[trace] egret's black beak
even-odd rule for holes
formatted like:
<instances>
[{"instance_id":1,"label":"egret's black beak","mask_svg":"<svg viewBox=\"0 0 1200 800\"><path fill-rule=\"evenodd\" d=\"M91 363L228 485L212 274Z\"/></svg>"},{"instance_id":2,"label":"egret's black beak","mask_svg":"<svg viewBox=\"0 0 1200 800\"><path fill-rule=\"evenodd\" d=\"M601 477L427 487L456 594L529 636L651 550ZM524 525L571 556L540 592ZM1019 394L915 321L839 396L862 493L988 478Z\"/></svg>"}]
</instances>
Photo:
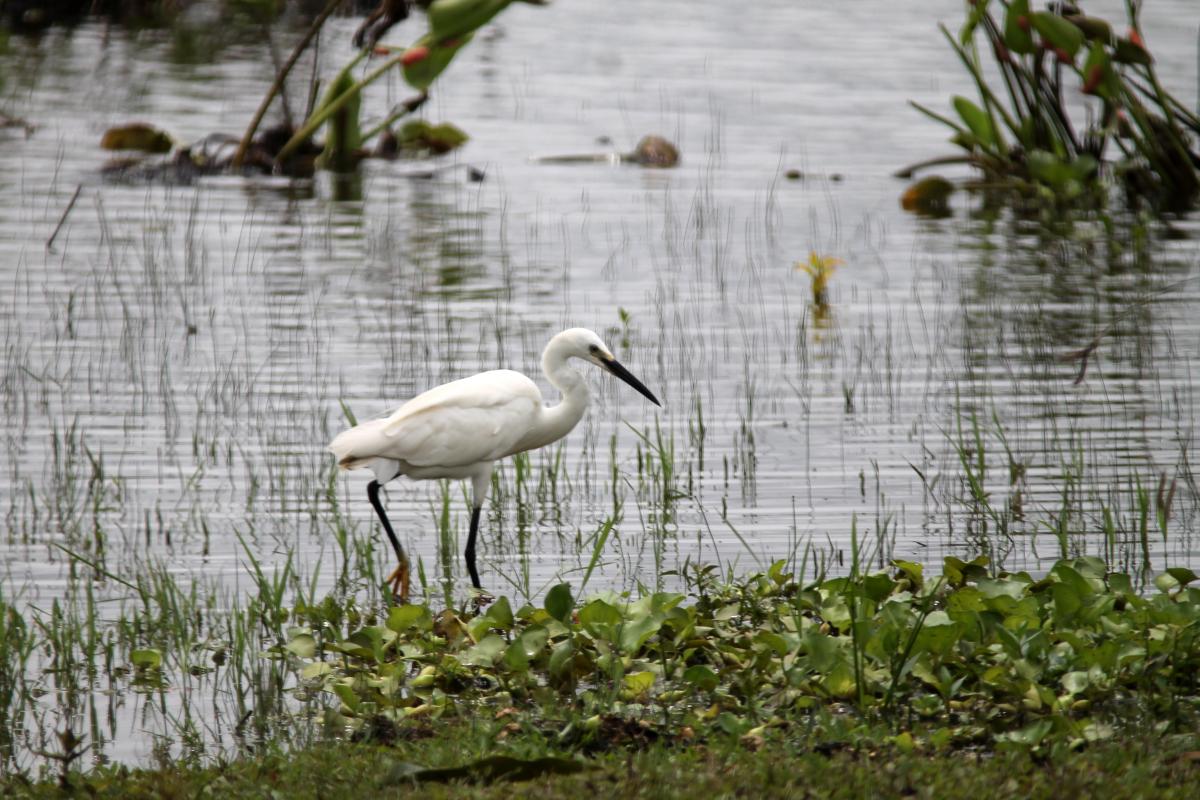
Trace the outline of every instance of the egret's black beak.
<instances>
[{"instance_id":1,"label":"egret's black beak","mask_svg":"<svg viewBox=\"0 0 1200 800\"><path fill-rule=\"evenodd\" d=\"M614 358L608 357L600 357L600 364L611 373L625 382L657 406L661 407L661 403L649 389L647 389L641 381L634 376Z\"/></svg>"}]
</instances>

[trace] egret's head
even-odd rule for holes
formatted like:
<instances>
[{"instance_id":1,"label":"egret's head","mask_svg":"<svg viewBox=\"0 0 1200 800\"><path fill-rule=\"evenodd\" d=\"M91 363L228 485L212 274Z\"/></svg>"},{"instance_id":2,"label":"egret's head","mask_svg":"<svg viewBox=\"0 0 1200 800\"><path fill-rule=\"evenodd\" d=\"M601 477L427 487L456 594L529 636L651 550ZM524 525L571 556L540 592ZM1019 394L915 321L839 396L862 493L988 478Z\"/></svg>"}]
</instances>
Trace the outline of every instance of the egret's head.
<instances>
[{"instance_id":1,"label":"egret's head","mask_svg":"<svg viewBox=\"0 0 1200 800\"><path fill-rule=\"evenodd\" d=\"M566 346L565 353L568 357L576 357L596 365L624 381L656 405L661 406L657 398L635 377L618 362L609 348L595 332L584 328L572 328L562 332L554 338L563 341Z\"/></svg>"}]
</instances>

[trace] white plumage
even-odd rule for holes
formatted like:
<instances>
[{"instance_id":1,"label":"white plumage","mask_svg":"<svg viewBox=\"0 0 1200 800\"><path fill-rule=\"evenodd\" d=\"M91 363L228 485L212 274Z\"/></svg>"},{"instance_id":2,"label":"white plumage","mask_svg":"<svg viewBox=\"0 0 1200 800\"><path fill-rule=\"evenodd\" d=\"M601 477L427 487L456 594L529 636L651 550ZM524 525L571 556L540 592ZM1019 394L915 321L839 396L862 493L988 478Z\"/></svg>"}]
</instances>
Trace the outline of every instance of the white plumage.
<instances>
[{"instance_id":1,"label":"white plumage","mask_svg":"<svg viewBox=\"0 0 1200 800\"><path fill-rule=\"evenodd\" d=\"M343 469L371 469L375 477L368 487L368 495L401 563L388 579L394 591L404 600L408 592L408 562L378 497L378 486L402 474L414 479L470 478L473 483L473 512L465 556L474 587L481 588L474 557L480 511L488 490L493 462L510 455L543 446L564 437L577 423L588 406L588 391L582 376L567 363L572 357L591 362L616 375L659 406L658 398L620 365L595 332L575 327L553 336L542 355L542 368L551 384L561 391L564 399L555 406L545 408L538 386L524 374L509 370L493 370L438 386L411 399L391 414L364 422L338 435L328 446Z\"/></svg>"}]
</instances>

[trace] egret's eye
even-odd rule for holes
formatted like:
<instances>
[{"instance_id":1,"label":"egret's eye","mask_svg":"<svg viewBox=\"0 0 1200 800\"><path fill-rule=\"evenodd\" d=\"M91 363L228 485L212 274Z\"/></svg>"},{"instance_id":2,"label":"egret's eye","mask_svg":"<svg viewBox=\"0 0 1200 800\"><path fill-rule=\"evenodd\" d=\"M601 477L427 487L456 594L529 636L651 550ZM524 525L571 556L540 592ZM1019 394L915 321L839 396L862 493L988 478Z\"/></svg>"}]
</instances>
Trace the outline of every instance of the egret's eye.
<instances>
[{"instance_id":1,"label":"egret's eye","mask_svg":"<svg viewBox=\"0 0 1200 800\"><path fill-rule=\"evenodd\" d=\"M596 345L592 344L594 345L589 345L589 352L594 355L598 354L600 352L600 348Z\"/></svg>"}]
</instances>

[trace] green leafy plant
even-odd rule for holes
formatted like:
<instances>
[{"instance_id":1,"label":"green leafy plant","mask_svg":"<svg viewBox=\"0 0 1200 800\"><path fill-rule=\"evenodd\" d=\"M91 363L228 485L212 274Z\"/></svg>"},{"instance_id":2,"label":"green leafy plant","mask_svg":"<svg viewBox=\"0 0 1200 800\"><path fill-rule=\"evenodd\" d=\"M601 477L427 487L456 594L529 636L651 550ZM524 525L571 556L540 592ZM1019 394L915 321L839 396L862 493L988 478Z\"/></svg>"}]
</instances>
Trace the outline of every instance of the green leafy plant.
<instances>
[{"instance_id":1,"label":"green leafy plant","mask_svg":"<svg viewBox=\"0 0 1200 800\"><path fill-rule=\"evenodd\" d=\"M1195 705L1200 689L1200 591L1190 570L1169 570L1155 581L1160 593L1143 597L1127 574L1111 572L1096 558L1062 560L1040 579L1025 573L989 575L985 556L969 562L950 557L936 582L925 580L922 565L897 560L891 569L799 584L779 561L767 571L732 583L717 583L712 569L698 568L688 578L690 594L653 592L636 599L607 592L577 600L566 583L551 588L540 608L529 604L514 610L504 597L478 615L411 605L392 608L385 623L362 627L345 638L325 639L321 628L297 626L274 656L297 660L309 697L314 691L337 699L327 712L333 728L355 730L380 714L398 725L414 718L467 717L492 706L533 724L582 718L584 731L608 717L657 718L672 729L745 734L797 723L813 713L851 703L859 714L904 724L914 718L945 726L951 738L989 737L996 746L1036 746L1045 741L1081 743L1111 736L1110 714L1132 702L1162 716L1179 703Z\"/></svg>"},{"instance_id":2,"label":"green leafy plant","mask_svg":"<svg viewBox=\"0 0 1200 800\"><path fill-rule=\"evenodd\" d=\"M915 108L952 129L952 141L967 152L965 156L932 160L900 172L909 176L916 168L959 161L979 167L988 182L1015 189L1026 196L1054 203L1103 203L1103 175L1117 177L1132 205L1144 202L1167 211L1191 208L1200 196L1200 160L1192 141L1200 131L1200 119L1163 88L1141 34L1137 3L1126 2L1128 32L1120 36L1109 21L1084 14L1070 3L1059 4L1056 11L1033 11L1029 0L979 0L968 5L968 17L957 37L942 25L943 34L971 76L978 90L977 101L958 95L951 100L957 118L948 117L914 102ZM1073 115L1067 100L1074 88L1091 99L1084 125ZM981 49L992 53L996 71L985 70Z\"/></svg>"}]
</instances>

